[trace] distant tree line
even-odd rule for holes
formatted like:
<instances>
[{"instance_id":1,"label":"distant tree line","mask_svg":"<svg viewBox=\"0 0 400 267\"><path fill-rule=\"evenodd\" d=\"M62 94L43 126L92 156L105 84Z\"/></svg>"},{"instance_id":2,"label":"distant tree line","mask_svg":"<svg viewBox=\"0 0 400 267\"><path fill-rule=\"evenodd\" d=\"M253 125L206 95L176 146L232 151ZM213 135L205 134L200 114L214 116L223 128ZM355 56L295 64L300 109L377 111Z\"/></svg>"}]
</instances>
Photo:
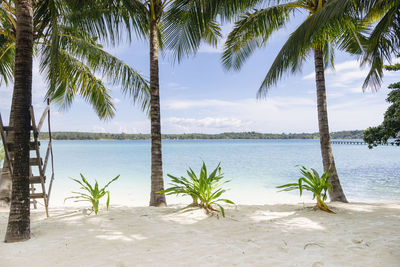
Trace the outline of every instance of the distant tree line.
<instances>
[{"instance_id":1,"label":"distant tree line","mask_svg":"<svg viewBox=\"0 0 400 267\"><path fill-rule=\"evenodd\" d=\"M245 132L225 132L227 133L213 134L202 134L198 133L178 134L163 134L162 137L165 140L187 140L210 139L319 139L319 133L283 133L279 134L269 133ZM56 140L148 140L151 138L150 134L127 134L123 133L119 134L115 133L103 133L81 132L52 132L52 138ZM331 133L332 139L363 139L363 130L355 130L353 131L340 131ZM40 133L40 139L48 139L48 133Z\"/></svg>"}]
</instances>

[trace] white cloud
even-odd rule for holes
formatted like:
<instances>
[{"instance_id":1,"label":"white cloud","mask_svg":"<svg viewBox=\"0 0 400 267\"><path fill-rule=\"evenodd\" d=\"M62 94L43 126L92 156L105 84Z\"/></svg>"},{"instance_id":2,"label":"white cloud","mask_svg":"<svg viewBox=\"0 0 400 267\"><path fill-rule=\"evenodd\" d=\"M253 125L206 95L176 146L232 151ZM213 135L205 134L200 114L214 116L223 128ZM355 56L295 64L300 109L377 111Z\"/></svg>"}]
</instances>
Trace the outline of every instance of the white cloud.
<instances>
[{"instance_id":1,"label":"white cloud","mask_svg":"<svg viewBox=\"0 0 400 267\"><path fill-rule=\"evenodd\" d=\"M214 133L224 131L247 131L252 130L266 132L272 132L293 131L294 128L301 128L305 132L304 118L310 119L316 115L315 109L316 105L313 98L299 97L270 97L265 100L247 99L232 101L224 101L215 99L193 100L184 100L186 99L168 101L164 106L169 113L176 114L175 111L179 110L181 114L189 114L189 118L185 118L174 116L168 118L163 125L166 132L195 132ZM309 127L306 129L314 129Z\"/></svg>"},{"instance_id":2,"label":"white cloud","mask_svg":"<svg viewBox=\"0 0 400 267\"><path fill-rule=\"evenodd\" d=\"M215 99L189 100L183 99L166 101L164 113L173 114L163 121L163 131L170 133L195 132L212 133L227 131L253 131L278 133L283 132L318 132L317 106L314 94L309 97L268 97L264 100L248 99L229 101ZM343 92L333 92L328 95L328 113L332 131L356 129L362 129L379 123L382 119L382 115L388 105L384 100L387 92L383 90L377 93L362 93L361 88L345 88L350 91L357 91L358 95L353 92L351 97L342 98ZM177 116L177 111L185 116Z\"/></svg>"},{"instance_id":3,"label":"white cloud","mask_svg":"<svg viewBox=\"0 0 400 267\"><path fill-rule=\"evenodd\" d=\"M171 100L167 101L164 105L164 109L171 110L195 109L204 108L213 108L218 109L222 108L227 109L225 108L235 109L239 111L246 109L251 109L253 105L260 106L260 105L267 106L271 109L284 108L288 109L295 106L308 106L316 104L313 99L301 97L271 97L264 100L247 99L232 101L227 101L215 99L189 100L182 99L180 100ZM265 101L268 105L264 105Z\"/></svg>"},{"instance_id":4,"label":"white cloud","mask_svg":"<svg viewBox=\"0 0 400 267\"><path fill-rule=\"evenodd\" d=\"M185 90L189 89L189 87L181 85L181 84L173 82L170 82L166 84L167 89L168 88L176 91Z\"/></svg>"},{"instance_id":5,"label":"white cloud","mask_svg":"<svg viewBox=\"0 0 400 267\"><path fill-rule=\"evenodd\" d=\"M203 100L172 100L168 101L164 104L164 108L166 109L173 110L188 109L193 108L216 107L231 106L236 104L233 102L226 101L214 99L205 99Z\"/></svg>"},{"instance_id":6,"label":"white cloud","mask_svg":"<svg viewBox=\"0 0 400 267\"><path fill-rule=\"evenodd\" d=\"M356 60L348 60L350 61L345 61L335 65L335 68L328 68L325 72L327 83L334 87L345 87L351 84L360 84L360 88L369 71L369 68L366 66L360 66L360 62ZM315 73L311 72L303 77L304 80L315 80ZM397 76L395 72L384 71L384 77L390 77ZM398 62L398 59L392 59L393 63Z\"/></svg>"},{"instance_id":7,"label":"white cloud","mask_svg":"<svg viewBox=\"0 0 400 267\"><path fill-rule=\"evenodd\" d=\"M352 70L360 68L360 64L359 61L355 60L348 60L350 61L345 61L341 63L337 64L335 64L335 68L333 69L331 68L327 70L328 73L332 73L335 71L337 72L347 70Z\"/></svg>"},{"instance_id":8,"label":"white cloud","mask_svg":"<svg viewBox=\"0 0 400 267\"><path fill-rule=\"evenodd\" d=\"M201 45L198 51L198 53L211 53L209 54L217 53L219 54L223 52L223 43L221 40L220 43L217 47L215 47L205 44Z\"/></svg>"},{"instance_id":9,"label":"white cloud","mask_svg":"<svg viewBox=\"0 0 400 267\"><path fill-rule=\"evenodd\" d=\"M112 101L113 104L117 104L121 102L122 101L118 98L113 98Z\"/></svg>"},{"instance_id":10,"label":"white cloud","mask_svg":"<svg viewBox=\"0 0 400 267\"><path fill-rule=\"evenodd\" d=\"M112 133L122 133L133 134L147 132L151 123L148 121L126 121L114 120L116 121L104 122L90 125L90 124L85 127L85 131L93 132ZM83 126L79 127L79 131L83 131L82 127Z\"/></svg>"},{"instance_id":11,"label":"white cloud","mask_svg":"<svg viewBox=\"0 0 400 267\"><path fill-rule=\"evenodd\" d=\"M359 62L355 60L350 60L352 61L345 61L341 63L335 65L335 68L328 68L325 72L325 76L327 77L335 75L335 81L339 83L357 80L365 78L368 72L369 71L365 68L360 68L360 64ZM315 72L312 72L307 75L304 76L303 79L308 80L314 80L315 78Z\"/></svg>"},{"instance_id":12,"label":"white cloud","mask_svg":"<svg viewBox=\"0 0 400 267\"><path fill-rule=\"evenodd\" d=\"M166 123L169 123L177 125L183 127L214 128L239 128L248 123L245 123L240 119L221 117L223 118L217 117L208 117L199 119L191 118L186 118L170 117L165 120Z\"/></svg>"}]
</instances>

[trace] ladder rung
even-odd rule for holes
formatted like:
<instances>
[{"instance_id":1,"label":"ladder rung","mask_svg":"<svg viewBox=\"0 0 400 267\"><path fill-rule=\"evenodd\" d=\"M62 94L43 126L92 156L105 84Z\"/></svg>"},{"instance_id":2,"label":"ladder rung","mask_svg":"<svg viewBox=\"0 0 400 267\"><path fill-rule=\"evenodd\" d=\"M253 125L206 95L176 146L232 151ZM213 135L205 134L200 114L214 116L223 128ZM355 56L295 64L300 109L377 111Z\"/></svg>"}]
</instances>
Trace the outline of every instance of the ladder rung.
<instances>
[{"instance_id":1,"label":"ladder rung","mask_svg":"<svg viewBox=\"0 0 400 267\"><path fill-rule=\"evenodd\" d=\"M34 194L30 194L30 197L31 199L44 198L44 195L46 194L42 193L32 193Z\"/></svg>"},{"instance_id":2,"label":"ladder rung","mask_svg":"<svg viewBox=\"0 0 400 267\"><path fill-rule=\"evenodd\" d=\"M36 146L36 142L32 141L31 141L29 145L31 151L32 150L36 150L37 146L38 146L39 148L40 144L40 141L39 143L38 141Z\"/></svg>"},{"instance_id":3,"label":"ladder rung","mask_svg":"<svg viewBox=\"0 0 400 267\"><path fill-rule=\"evenodd\" d=\"M41 157L40 159L37 158L30 158L29 164L31 165L29 166L37 166L42 165L43 162Z\"/></svg>"},{"instance_id":4,"label":"ladder rung","mask_svg":"<svg viewBox=\"0 0 400 267\"><path fill-rule=\"evenodd\" d=\"M40 184L41 182L41 176L33 176L31 177L30 178L30 183L33 184ZM44 176L43 179L44 183L46 180L46 176Z\"/></svg>"},{"instance_id":5,"label":"ladder rung","mask_svg":"<svg viewBox=\"0 0 400 267\"><path fill-rule=\"evenodd\" d=\"M9 169L7 168L0 168L0 174L5 174L9 173Z\"/></svg>"},{"instance_id":6,"label":"ladder rung","mask_svg":"<svg viewBox=\"0 0 400 267\"><path fill-rule=\"evenodd\" d=\"M3 130L7 132L8 131L12 131L15 129L13 127L9 126L3 126ZM28 127L31 129L29 130L33 130L32 126Z\"/></svg>"},{"instance_id":7,"label":"ladder rung","mask_svg":"<svg viewBox=\"0 0 400 267\"><path fill-rule=\"evenodd\" d=\"M32 150L36 150L36 143L32 141L32 142L29 143L29 149ZM8 142L7 147L8 145L8 150L11 151L13 151L14 147L14 143L10 142ZM40 142L38 142L39 147L40 146Z\"/></svg>"}]
</instances>

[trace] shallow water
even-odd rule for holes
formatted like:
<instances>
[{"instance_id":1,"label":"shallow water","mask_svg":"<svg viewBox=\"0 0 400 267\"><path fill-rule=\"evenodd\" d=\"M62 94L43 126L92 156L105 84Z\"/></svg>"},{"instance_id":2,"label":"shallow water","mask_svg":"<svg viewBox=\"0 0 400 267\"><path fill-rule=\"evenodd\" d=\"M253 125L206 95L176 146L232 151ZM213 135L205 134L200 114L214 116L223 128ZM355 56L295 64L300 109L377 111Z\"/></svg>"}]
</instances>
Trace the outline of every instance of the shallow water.
<instances>
[{"instance_id":1,"label":"shallow water","mask_svg":"<svg viewBox=\"0 0 400 267\"><path fill-rule=\"evenodd\" d=\"M315 168L321 173L322 165L318 140L165 140L163 144L164 173L168 184L167 172L176 176L185 175L187 167L191 167L198 173L203 159L211 171L220 162L226 178L232 181L228 184L231 190L226 194L241 204L258 204L274 202L290 202L299 201L298 192L284 193L277 193L276 186L299 179L298 165ZM120 174L120 179L110 187L112 194L112 203L147 205L150 188L150 141L54 141L54 150L56 177L51 198L52 205L63 205L63 199L70 195L70 191L78 188L68 177L78 178L81 172L89 179L97 179L101 184ZM333 145L333 149L339 176L347 198L351 201L376 202L400 201L400 147L383 146L372 149L359 145ZM311 201L311 195L306 195L302 201ZM175 198L168 197L169 202L176 202ZM46 143L43 141L43 151Z\"/></svg>"}]
</instances>

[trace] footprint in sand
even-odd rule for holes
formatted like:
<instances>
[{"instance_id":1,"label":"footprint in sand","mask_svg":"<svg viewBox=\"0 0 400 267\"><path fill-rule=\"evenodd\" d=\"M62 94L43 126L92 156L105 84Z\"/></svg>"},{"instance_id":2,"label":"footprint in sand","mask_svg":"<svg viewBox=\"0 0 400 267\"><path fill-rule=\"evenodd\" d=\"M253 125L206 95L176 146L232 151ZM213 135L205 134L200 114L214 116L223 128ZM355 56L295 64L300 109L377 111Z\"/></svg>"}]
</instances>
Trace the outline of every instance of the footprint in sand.
<instances>
[{"instance_id":1,"label":"footprint in sand","mask_svg":"<svg viewBox=\"0 0 400 267\"><path fill-rule=\"evenodd\" d=\"M286 241L284 240L282 240L282 242L280 246L279 247L280 250L286 253L288 252L288 245Z\"/></svg>"},{"instance_id":2,"label":"footprint in sand","mask_svg":"<svg viewBox=\"0 0 400 267\"><path fill-rule=\"evenodd\" d=\"M368 247L370 247L371 244L370 243L365 241L361 239L352 239L351 242L357 246L349 247L352 248L357 248L362 249Z\"/></svg>"}]
</instances>

